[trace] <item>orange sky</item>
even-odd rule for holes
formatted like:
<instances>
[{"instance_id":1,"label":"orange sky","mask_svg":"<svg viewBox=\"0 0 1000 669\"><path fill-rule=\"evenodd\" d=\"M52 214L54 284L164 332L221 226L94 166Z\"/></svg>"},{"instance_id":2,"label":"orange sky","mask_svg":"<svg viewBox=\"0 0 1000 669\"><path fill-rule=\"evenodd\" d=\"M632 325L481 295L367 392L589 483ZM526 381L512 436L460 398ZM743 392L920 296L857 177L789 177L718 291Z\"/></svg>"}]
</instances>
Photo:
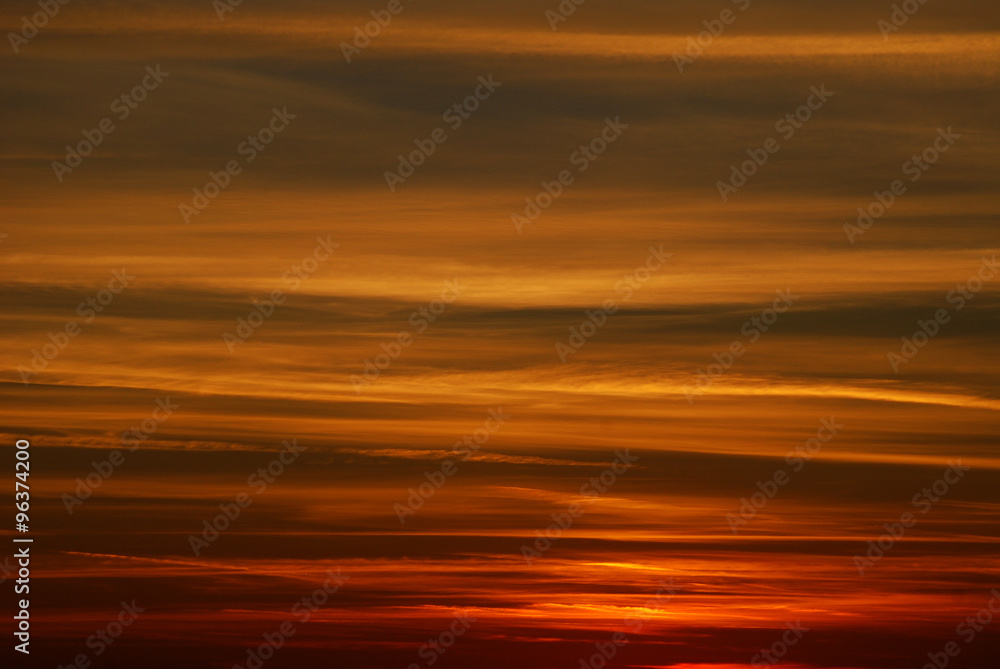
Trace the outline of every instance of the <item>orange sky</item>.
<instances>
[{"instance_id":1,"label":"orange sky","mask_svg":"<svg viewBox=\"0 0 1000 669\"><path fill-rule=\"evenodd\" d=\"M967 644L955 627L988 605L1000 576L997 337L996 222L1000 16L987 2L929 2L887 39L877 26L892 4L768 1L584 3L553 31L545 14L556 1L410 3L348 63L340 45L386 4L246 1L220 19L211 2L68 4L3 61L2 234L3 328L0 433L32 442L33 609L36 666L68 665L82 652L98 667L235 667L287 620L297 630L262 666L401 667L579 669L618 632L628 635L607 668L720 669L755 666L792 623L809 629L777 659L788 669L911 669L956 640L961 668L993 668L1000 638L989 626ZM133 599L146 610L99 656L86 640ZM384 176L439 127L448 136L393 193ZM717 185L771 137L781 146L724 202ZM679 72L674 55L728 7L737 18ZM845 230L898 178L907 189L853 244ZM917 520L860 575L855 558L908 511ZM510 220L565 170L573 179L520 233ZM60 181L53 167L106 119L116 127ZM787 138L777 124L822 86L833 95ZM891 357L943 308L949 319L894 372ZM229 163L240 168L188 223L180 211ZM454 128L443 113L474 95L482 76L502 83ZM349 578L307 620L294 611L338 570ZM216 539L203 536L204 523L243 495L250 502ZM580 171L582 150L616 117L627 127ZM912 181L912 162L950 128L956 141ZM532 561L523 556L559 515L580 512ZM121 117L114 102L148 81L149 67L168 73ZM65 501L112 456L123 460L77 505ZM244 142L270 124L276 110L291 117L250 159ZM441 655L426 645L451 629L458 614L475 619ZM734 531L732 518L784 474L776 493ZM23 1L3 7L5 35L39 8ZM401 522L399 512L427 481L444 482ZM957 461L970 468L941 493L933 487ZM795 296L789 309L767 314L780 293ZM626 450L636 461L612 476L612 463ZM286 463L277 458L292 440L304 450Z\"/></svg>"}]
</instances>

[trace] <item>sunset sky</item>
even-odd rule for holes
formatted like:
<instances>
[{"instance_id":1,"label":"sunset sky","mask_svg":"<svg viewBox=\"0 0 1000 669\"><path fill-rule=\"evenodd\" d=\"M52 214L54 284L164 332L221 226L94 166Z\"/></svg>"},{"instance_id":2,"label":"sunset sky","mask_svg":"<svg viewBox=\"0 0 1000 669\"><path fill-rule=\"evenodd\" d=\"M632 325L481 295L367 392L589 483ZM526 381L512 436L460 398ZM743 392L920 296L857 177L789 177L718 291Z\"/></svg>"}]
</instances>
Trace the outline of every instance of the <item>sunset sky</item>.
<instances>
[{"instance_id":1,"label":"sunset sky","mask_svg":"<svg viewBox=\"0 0 1000 669\"><path fill-rule=\"evenodd\" d=\"M919 669L954 641L953 668L996 669L1000 621L973 632L962 621L1000 603L1000 418L998 212L1000 13L995 2L927 0L908 18L886 0L563 1L551 0L114 2L69 0L32 33L38 2L8 0L3 6L0 264L3 300L0 428L6 445L31 441L32 655L10 652L15 666L118 667L240 669L287 622L294 631L259 666L424 669L732 669L777 664L788 669ZM143 610L111 644L87 643L132 601ZM6 615L14 609L12 548L0 553ZM217 536L206 530L222 507L239 512ZM357 37L373 14L392 19L366 41ZM296 605L320 591L326 601L305 617ZM907 513L913 522L897 540L886 534Z\"/></svg>"}]
</instances>

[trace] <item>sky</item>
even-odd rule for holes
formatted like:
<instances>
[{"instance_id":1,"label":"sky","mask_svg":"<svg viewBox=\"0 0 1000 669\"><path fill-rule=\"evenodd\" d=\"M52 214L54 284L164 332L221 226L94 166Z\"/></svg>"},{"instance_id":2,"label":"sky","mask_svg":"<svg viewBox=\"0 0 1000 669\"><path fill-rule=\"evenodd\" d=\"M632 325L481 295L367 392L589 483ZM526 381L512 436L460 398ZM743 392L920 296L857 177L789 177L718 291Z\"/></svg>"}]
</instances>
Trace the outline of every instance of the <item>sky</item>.
<instances>
[{"instance_id":1,"label":"sky","mask_svg":"<svg viewBox=\"0 0 1000 669\"><path fill-rule=\"evenodd\" d=\"M1000 11L983 1L905 3L766 0L426 2L100 1L57 4L3 3L0 266L3 306L0 430L6 445L30 441L31 657L11 651L15 667L253 667L613 669L919 669L944 652L952 667L991 669L999 650L1000 576L997 327L1000 322L997 228ZM6 611L15 610L13 548L0 557Z\"/></svg>"}]
</instances>

